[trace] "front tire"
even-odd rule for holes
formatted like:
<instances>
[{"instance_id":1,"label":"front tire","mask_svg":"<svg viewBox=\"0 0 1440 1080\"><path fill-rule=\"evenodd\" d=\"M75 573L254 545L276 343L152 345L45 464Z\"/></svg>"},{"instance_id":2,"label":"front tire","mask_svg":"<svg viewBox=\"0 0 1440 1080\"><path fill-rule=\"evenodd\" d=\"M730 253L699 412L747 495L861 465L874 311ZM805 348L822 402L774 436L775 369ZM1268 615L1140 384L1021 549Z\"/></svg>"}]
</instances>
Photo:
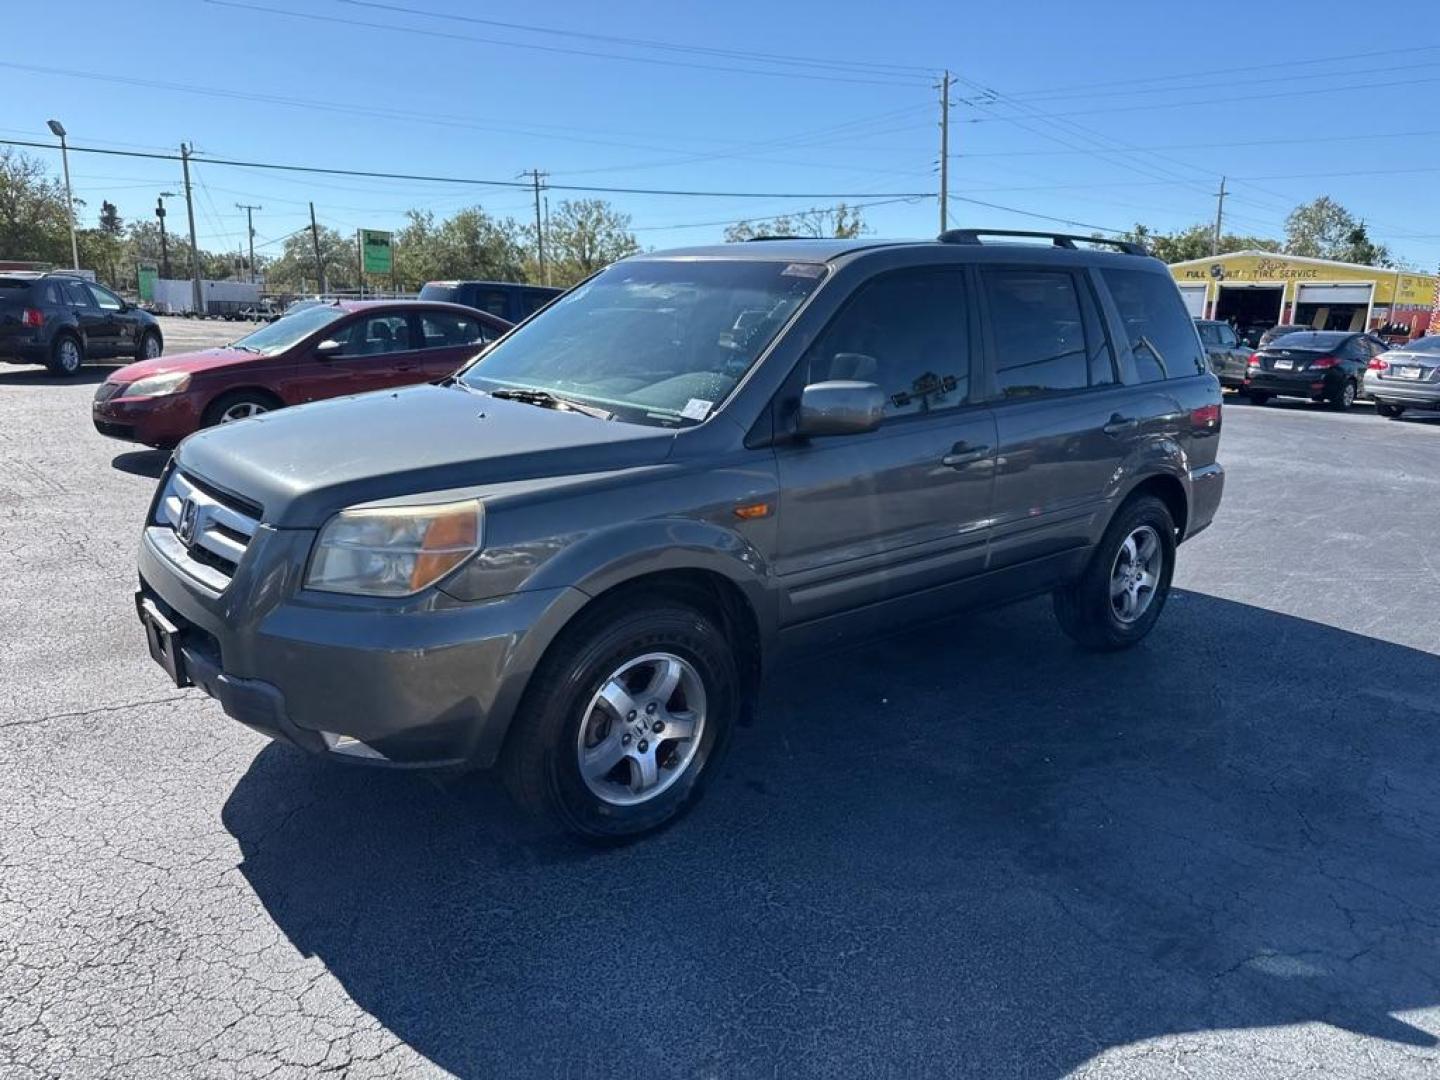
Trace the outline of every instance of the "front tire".
<instances>
[{"instance_id":1,"label":"front tire","mask_svg":"<svg viewBox=\"0 0 1440 1080\"><path fill-rule=\"evenodd\" d=\"M592 840L614 840L650 832L676 819L696 801L723 750L738 713L741 691L733 649L720 624L705 612L664 595L648 593L603 604L568 628L535 672L501 759L506 786L521 808L562 829Z\"/></svg>"},{"instance_id":2,"label":"front tire","mask_svg":"<svg viewBox=\"0 0 1440 1080\"><path fill-rule=\"evenodd\" d=\"M139 361L161 357L163 350L163 343L160 335L156 330L145 331L136 347L135 359Z\"/></svg>"},{"instance_id":3,"label":"front tire","mask_svg":"<svg viewBox=\"0 0 1440 1080\"><path fill-rule=\"evenodd\" d=\"M251 390L241 390L225 394L216 399L206 408L202 418L202 427L210 427L245 419L265 413L281 407L281 402L265 393Z\"/></svg>"},{"instance_id":4,"label":"front tire","mask_svg":"<svg viewBox=\"0 0 1440 1080\"><path fill-rule=\"evenodd\" d=\"M1167 506L1155 496L1141 495L1129 499L1116 514L1078 580L1053 592L1053 609L1063 631L1084 648L1094 651L1114 651L1134 646L1148 634L1163 609L1170 590L1176 547L1175 527Z\"/></svg>"},{"instance_id":5,"label":"front tire","mask_svg":"<svg viewBox=\"0 0 1440 1080\"><path fill-rule=\"evenodd\" d=\"M85 361L85 352L83 344L75 334L66 332L57 335L52 343L50 357L46 366L52 374L63 377L72 377L78 374Z\"/></svg>"}]
</instances>

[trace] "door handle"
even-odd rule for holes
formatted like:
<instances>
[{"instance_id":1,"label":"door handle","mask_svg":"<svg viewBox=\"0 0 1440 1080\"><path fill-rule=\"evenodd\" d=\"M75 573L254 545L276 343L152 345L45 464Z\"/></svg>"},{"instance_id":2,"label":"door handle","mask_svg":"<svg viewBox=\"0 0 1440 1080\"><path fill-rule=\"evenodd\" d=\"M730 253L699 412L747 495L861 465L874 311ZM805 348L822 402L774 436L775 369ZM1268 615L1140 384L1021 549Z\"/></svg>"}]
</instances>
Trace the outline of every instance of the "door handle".
<instances>
[{"instance_id":1,"label":"door handle","mask_svg":"<svg viewBox=\"0 0 1440 1080\"><path fill-rule=\"evenodd\" d=\"M990 454L990 448L986 446L973 447L963 441L954 445L950 453L942 457L941 461L944 466L958 468L983 459Z\"/></svg>"},{"instance_id":2,"label":"door handle","mask_svg":"<svg viewBox=\"0 0 1440 1080\"><path fill-rule=\"evenodd\" d=\"M1101 429L1108 435L1119 435L1134 430L1138 425L1138 420L1115 413Z\"/></svg>"}]
</instances>

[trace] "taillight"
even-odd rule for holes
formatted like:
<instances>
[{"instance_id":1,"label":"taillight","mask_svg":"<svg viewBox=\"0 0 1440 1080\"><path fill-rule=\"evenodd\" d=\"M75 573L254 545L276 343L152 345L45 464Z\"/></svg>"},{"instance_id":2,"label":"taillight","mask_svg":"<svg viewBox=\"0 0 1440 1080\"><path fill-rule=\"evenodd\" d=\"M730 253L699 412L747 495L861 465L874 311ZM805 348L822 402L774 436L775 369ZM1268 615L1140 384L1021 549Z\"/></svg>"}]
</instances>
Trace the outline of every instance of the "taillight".
<instances>
[{"instance_id":1,"label":"taillight","mask_svg":"<svg viewBox=\"0 0 1440 1080\"><path fill-rule=\"evenodd\" d=\"M1261 361L1258 353L1252 353L1249 358L1247 366L1250 367L1261 367Z\"/></svg>"},{"instance_id":2,"label":"taillight","mask_svg":"<svg viewBox=\"0 0 1440 1080\"><path fill-rule=\"evenodd\" d=\"M23 326L34 328L38 328L44 326L44 314L42 310L37 308L27 308L23 310L21 322Z\"/></svg>"},{"instance_id":3,"label":"taillight","mask_svg":"<svg viewBox=\"0 0 1440 1080\"><path fill-rule=\"evenodd\" d=\"M1310 369L1319 369L1332 368L1340 364L1339 358L1332 356L1325 356L1311 361L1308 365Z\"/></svg>"},{"instance_id":4,"label":"taillight","mask_svg":"<svg viewBox=\"0 0 1440 1080\"><path fill-rule=\"evenodd\" d=\"M1217 404L1211 404L1191 409L1190 416L1192 427L1198 429L1206 429L1218 426L1221 416L1221 406Z\"/></svg>"},{"instance_id":5,"label":"taillight","mask_svg":"<svg viewBox=\"0 0 1440 1080\"><path fill-rule=\"evenodd\" d=\"M1367 366L1367 370L1378 371L1388 370L1389 362L1379 356L1370 360Z\"/></svg>"}]
</instances>

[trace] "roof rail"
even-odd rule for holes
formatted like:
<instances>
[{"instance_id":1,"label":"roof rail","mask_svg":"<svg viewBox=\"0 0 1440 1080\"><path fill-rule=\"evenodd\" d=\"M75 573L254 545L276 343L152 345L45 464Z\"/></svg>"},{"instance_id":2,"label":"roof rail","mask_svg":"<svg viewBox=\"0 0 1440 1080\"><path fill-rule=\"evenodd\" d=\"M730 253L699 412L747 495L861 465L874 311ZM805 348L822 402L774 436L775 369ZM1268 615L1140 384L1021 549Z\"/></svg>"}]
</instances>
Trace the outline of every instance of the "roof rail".
<instances>
[{"instance_id":1,"label":"roof rail","mask_svg":"<svg viewBox=\"0 0 1440 1080\"><path fill-rule=\"evenodd\" d=\"M1145 256L1150 254L1143 244L1134 241L1041 231L1008 230L1004 229L951 229L937 237L940 242L958 244L983 244L981 237L1019 237L1049 239L1055 247L1076 250L1076 241L1088 244L1111 246L1126 254Z\"/></svg>"},{"instance_id":2,"label":"roof rail","mask_svg":"<svg viewBox=\"0 0 1440 1080\"><path fill-rule=\"evenodd\" d=\"M782 240L797 240L812 239L792 234L763 234L746 237L743 242L756 242Z\"/></svg>"}]
</instances>

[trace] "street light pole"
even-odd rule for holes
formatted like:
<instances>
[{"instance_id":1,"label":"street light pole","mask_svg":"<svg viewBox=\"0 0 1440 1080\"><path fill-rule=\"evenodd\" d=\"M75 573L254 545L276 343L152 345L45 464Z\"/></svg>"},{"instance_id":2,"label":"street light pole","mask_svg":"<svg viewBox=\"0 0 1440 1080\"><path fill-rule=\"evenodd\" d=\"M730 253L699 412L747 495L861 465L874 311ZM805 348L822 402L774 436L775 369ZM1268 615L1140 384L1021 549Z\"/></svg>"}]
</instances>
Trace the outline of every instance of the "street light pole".
<instances>
[{"instance_id":1,"label":"street light pole","mask_svg":"<svg viewBox=\"0 0 1440 1080\"><path fill-rule=\"evenodd\" d=\"M72 252L72 268L79 271L78 247L73 199L68 163L68 152L65 129L59 120L49 119L47 124L51 132L59 138L62 152L62 160L69 217L69 227Z\"/></svg>"}]
</instances>

